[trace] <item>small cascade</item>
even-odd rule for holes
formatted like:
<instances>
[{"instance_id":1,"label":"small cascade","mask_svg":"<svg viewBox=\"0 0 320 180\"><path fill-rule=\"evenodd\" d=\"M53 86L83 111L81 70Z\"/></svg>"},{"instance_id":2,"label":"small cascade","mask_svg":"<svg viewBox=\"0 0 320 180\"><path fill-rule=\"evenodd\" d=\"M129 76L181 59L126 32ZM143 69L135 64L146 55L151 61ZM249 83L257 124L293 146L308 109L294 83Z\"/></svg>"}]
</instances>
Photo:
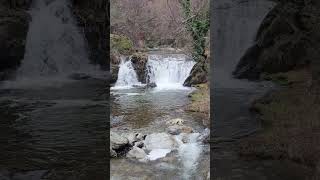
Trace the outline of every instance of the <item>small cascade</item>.
<instances>
[{"instance_id":1,"label":"small cascade","mask_svg":"<svg viewBox=\"0 0 320 180\"><path fill-rule=\"evenodd\" d=\"M125 57L121 57L121 62L119 66L118 78L114 88L116 89L129 88L135 85L141 85L141 84L138 80L137 75L132 65L131 59L127 61Z\"/></svg>"},{"instance_id":2,"label":"small cascade","mask_svg":"<svg viewBox=\"0 0 320 180\"><path fill-rule=\"evenodd\" d=\"M35 0L33 3L33 7L31 10L32 21L28 32L26 46L26 52L18 73L18 77L42 77L62 75L68 75L72 73L76 73L83 72L87 73L94 68L89 62L85 41L83 35L76 26L76 22L69 7L70 5L69 1L65 0L53 0L49 1L41 0Z\"/></svg>"},{"instance_id":3,"label":"small cascade","mask_svg":"<svg viewBox=\"0 0 320 180\"><path fill-rule=\"evenodd\" d=\"M175 54L177 55L149 55L147 65L148 78L148 82L157 84L157 88L164 89L169 89L182 88L184 82L189 75L191 70L195 63L195 62L191 60L187 60L187 56L183 55L179 55Z\"/></svg>"}]
</instances>

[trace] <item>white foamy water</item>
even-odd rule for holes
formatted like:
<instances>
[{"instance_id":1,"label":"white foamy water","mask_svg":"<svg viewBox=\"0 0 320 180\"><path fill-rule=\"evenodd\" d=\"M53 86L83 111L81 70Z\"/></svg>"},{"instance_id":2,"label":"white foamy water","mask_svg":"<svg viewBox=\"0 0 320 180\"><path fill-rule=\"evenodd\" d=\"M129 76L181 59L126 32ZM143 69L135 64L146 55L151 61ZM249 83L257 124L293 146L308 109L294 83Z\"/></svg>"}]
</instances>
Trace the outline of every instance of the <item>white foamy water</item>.
<instances>
[{"instance_id":1,"label":"white foamy water","mask_svg":"<svg viewBox=\"0 0 320 180\"><path fill-rule=\"evenodd\" d=\"M137 75L132 65L131 59L127 60L126 59L125 57L121 57L121 62L119 66L118 78L114 87L110 88L113 89L127 89L131 88L136 85L137 86L141 86L141 84L138 80Z\"/></svg>"},{"instance_id":2,"label":"white foamy water","mask_svg":"<svg viewBox=\"0 0 320 180\"><path fill-rule=\"evenodd\" d=\"M27 38L25 55L18 73L18 78L31 77L66 75L77 72L83 72L87 73L94 70L93 66L89 64L85 41L82 33L76 25L76 21L73 16L69 7L70 6L70 2L66 0L53 0L49 1L41 0L35 0L33 3L33 7L31 10L32 21L29 28Z\"/></svg>"},{"instance_id":3,"label":"white foamy water","mask_svg":"<svg viewBox=\"0 0 320 180\"><path fill-rule=\"evenodd\" d=\"M197 140L200 135L199 133L192 133L186 136L182 135L181 135L176 138L180 145L179 144L178 150L178 154L183 166L183 176L186 180L187 179L194 173L198 165L198 160L202 151L202 147L200 143ZM183 142L183 138L185 142L184 144Z\"/></svg>"},{"instance_id":4,"label":"white foamy water","mask_svg":"<svg viewBox=\"0 0 320 180\"><path fill-rule=\"evenodd\" d=\"M167 154L171 152L171 149L155 149L151 151L147 156L148 159L152 161L155 160L165 157Z\"/></svg>"},{"instance_id":5,"label":"white foamy water","mask_svg":"<svg viewBox=\"0 0 320 180\"><path fill-rule=\"evenodd\" d=\"M189 75L193 66L194 66L195 62L191 60L187 60L187 56L183 55L149 55L147 65L148 77L149 82L154 83L157 85L156 89L166 90L167 89L188 89L182 85L186 79Z\"/></svg>"},{"instance_id":6,"label":"white foamy water","mask_svg":"<svg viewBox=\"0 0 320 180\"><path fill-rule=\"evenodd\" d=\"M199 162L198 161L200 157L202 150L202 144L198 140L200 136L200 133L195 133L187 134L183 133L179 135L173 136L175 135L170 135L166 133L155 133L147 136L146 140L144 142L148 150L151 150L147 157L148 160L152 161L166 157L168 153L174 150L177 150L177 156L183 167L182 168L183 178L187 179L194 173L197 168Z\"/></svg>"}]
</instances>

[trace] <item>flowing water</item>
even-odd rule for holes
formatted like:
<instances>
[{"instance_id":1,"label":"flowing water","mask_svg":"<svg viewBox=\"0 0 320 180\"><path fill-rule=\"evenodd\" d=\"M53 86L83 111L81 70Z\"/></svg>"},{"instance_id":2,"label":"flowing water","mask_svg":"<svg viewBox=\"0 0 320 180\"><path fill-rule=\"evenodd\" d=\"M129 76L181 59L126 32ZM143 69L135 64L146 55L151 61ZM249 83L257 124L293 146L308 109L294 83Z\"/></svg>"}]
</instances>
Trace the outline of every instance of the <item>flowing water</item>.
<instances>
[{"instance_id":1,"label":"flowing water","mask_svg":"<svg viewBox=\"0 0 320 180\"><path fill-rule=\"evenodd\" d=\"M0 179L105 179L107 174L106 170L107 162L105 149L108 106L106 86L107 82L102 78L104 73L94 69L89 63L84 39L82 33L77 27L69 7L69 2L65 0L35 0L31 12L32 20L28 34L25 55L15 80L0 82L0 118L1 122L0 129Z\"/></svg>"},{"instance_id":2,"label":"flowing water","mask_svg":"<svg viewBox=\"0 0 320 180\"><path fill-rule=\"evenodd\" d=\"M209 146L196 141L200 133L191 133L187 138L187 143L182 142L182 136L172 136L178 145L175 147L167 147L167 141L161 141L167 136L164 134L162 139L161 133L167 132L168 125L166 121L176 118L181 118L185 120L184 125L192 127L197 132L202 132L205 128L202 124L202 117L200 114L187 112L184 109L189 102L188 94L194 90L191 88L183 87L183 82L188 76L194 64L192 60L188 59L186 55L168 54L149 54L147 65L148 75L151 81L157 84L156 88L133 87L126 89L117 88L117 82L111 93L111 125L112 129L119 133L126 132L138 132L149 135L150 141L157 142L156 145L148 155L150 161L146 162L139 162L136 160L125 158L113 158L111 161L111 175L112 179L177 179L191 179L198 177L204 180L209 169ZM123 79L119 76L118 79Z\"/></svg>"},{"instance_id":3,"label":"flowing water","mask_svg":"<svg viewBox=\"0 0 320 180\"><path fill-rule=\"evenodd\" d=\"M86 72L94 70L89 64L84 37L82 32L77 28L75 20L70 9L70 2L66 0L56 0L52 1L44 0L34 0L33 4L30 12L32 19L28 33L26 43L26 47L24 59L19 70L18 76L23 77L31 77L64 75L76 72Z\"/></svg>"},{"instance_id":4,"label":"flowing water","mask_svg":"<svg viewBox=\"0 0 320 180\"><path fill-rule=\"evenodd\" d=\"M260 124L254 116L249 111L249 107L253 100L266 93L273 85L264 82L258 83L235 79L232 76L232 72L235 68L236 64L248 48L252 45L259 26L263 19L274 5L274 2L263 0L249 0L245 1L239 0L216 0L212 5L212 21L215 25L212 32L212 36L214 46L213 51L213 59L215 59L213 66L211 94L213 105L213 115L214 119L213 126L213 134L218 143L213 144L211 147L212 154L211 158L214 175L212 175L214 179L277 179L281 180L286 179L302 179L301 174L292 172L301 172L301 168L292 164L280 161L260 161L256 160L247 161L239 157L237 143L237 139L246 136L254 134L260 128Z\"/></svg>"},{"instance_id":5,"label":"flowing water","mask_svg":"<svg viewBox=\"0 0 320 180\"><path fill-rule=\"evenodd\" d=\"M123 89L129 88L135 85L139 85L141 84L138 80L137 75L134 69L130 58L128 61L125 57L121 57L121 62L119 66L120 66L118 74L118 77L115 87L119 89Z\"/></svg>"}]
</instances>

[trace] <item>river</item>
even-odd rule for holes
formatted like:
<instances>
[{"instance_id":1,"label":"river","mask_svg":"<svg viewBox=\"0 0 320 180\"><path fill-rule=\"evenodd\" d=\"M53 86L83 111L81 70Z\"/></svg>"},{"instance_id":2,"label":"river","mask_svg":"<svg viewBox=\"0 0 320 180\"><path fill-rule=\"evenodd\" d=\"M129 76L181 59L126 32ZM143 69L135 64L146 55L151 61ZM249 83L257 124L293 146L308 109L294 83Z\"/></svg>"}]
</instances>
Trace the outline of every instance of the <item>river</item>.
<instances>
[{"instance_id":1,"label":"river","mask_svg":"<svg viewBox=\"0 0 320 180\"><path fill-rule=\"evenodd\" d=\"M168 125L166 122L176 118L180 118L184 120L184 126L192 127L194 131L191 136L197 137L197 133L203 132L205 128L202 123L203 116L198 113L193 113L185 111L185 107L190 101L188 95L195 89L182 86L184 81L188 76L194 63L193 61L188 59L185 55L180 55L167 53L161 54L150 53L148 59L147 67L151 82L155 82L158 86L154 88L144 88L142 83L137 82L135 72L129 61L123 62L120 66L118 81L111 90L111 129L119 133L132 132L136 132L146 134L162 133L167 131ZM165 157L155 160L151 160L147 162L140 162L134 159L123 157L111 159L111 179L118 179L193 179L195 178L206 179L209 168L209 158L210 154L208 144L203 144L195 140L185 143L174 149ZM163 142L161 140L158 143L161 148Z\"/></svg>"}]
</instances>

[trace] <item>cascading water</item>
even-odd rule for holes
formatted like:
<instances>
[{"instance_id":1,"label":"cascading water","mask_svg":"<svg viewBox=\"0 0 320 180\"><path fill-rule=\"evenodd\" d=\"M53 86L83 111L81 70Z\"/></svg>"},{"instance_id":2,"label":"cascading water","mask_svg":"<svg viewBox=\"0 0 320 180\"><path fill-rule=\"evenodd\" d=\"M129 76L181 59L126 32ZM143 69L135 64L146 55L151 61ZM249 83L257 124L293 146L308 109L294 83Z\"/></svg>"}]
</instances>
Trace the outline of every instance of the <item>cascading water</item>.
<instances>
[{"instance_id":1,"label":"cascading water","mask_svg":"<svg viewBox=\"0 0 320 180\"><path fill-rule=\"evenodd\" d=\"M148 80L151 83L155 83L157 86L157 88L164 89L169 89L182 88L184 82L189 75L191 70L195 63L194 61L188 60L187 59L185 55L149 55L147 64Z\"/></svg>"},{"instance_id":2,"label":"cascading water","mask_svg":"<svg viewBox=\"0 0 320 180\"><path fill-rule=\"evenodd\" d=\"M253 44L256 32L267 13L274 5L271 1L259 0L250 0L246 1L238 0L216 0L213 4L214 8L212 19L215 25L212 32L213 44L217 44L213 49L214 60L213 65L214 69L212 78L215 83L215 87L240 87L247 86L249 83L233 79L232 72L235 68L238 62L248 48Z\"/></svg>"},{"instance_id":3,"label":"cascading water","mask_svg":"<svg viewBox=\"0 0 320 180\"><path fill-rule=\"evenodd\" d=\"M127 61L125 57L121 57L121 62L119 67L118 78L114 88L118 89L125 88L129 88L135 85L139 85L141 84L138 80L137 75L132 65L131 59Z\"/></svg>"},{"instance_id":4,"label":"cascading water","mask_svg":"<svg viewBox=\"0 0 320 180\"><path fill-rule=\"evenodd\" d=\"M83 36L77 27L73 16L69 7L70 3L66 0L55 0L51 1L41 0L35 0L33 3L33 7L31 11L32 20L27 37L26 48L26 52L17 76L24 77L30 77L51 76L64 75L76 72L87 72L93 68L89 63L85 42Z\"/></svg>"}]
</instances>

